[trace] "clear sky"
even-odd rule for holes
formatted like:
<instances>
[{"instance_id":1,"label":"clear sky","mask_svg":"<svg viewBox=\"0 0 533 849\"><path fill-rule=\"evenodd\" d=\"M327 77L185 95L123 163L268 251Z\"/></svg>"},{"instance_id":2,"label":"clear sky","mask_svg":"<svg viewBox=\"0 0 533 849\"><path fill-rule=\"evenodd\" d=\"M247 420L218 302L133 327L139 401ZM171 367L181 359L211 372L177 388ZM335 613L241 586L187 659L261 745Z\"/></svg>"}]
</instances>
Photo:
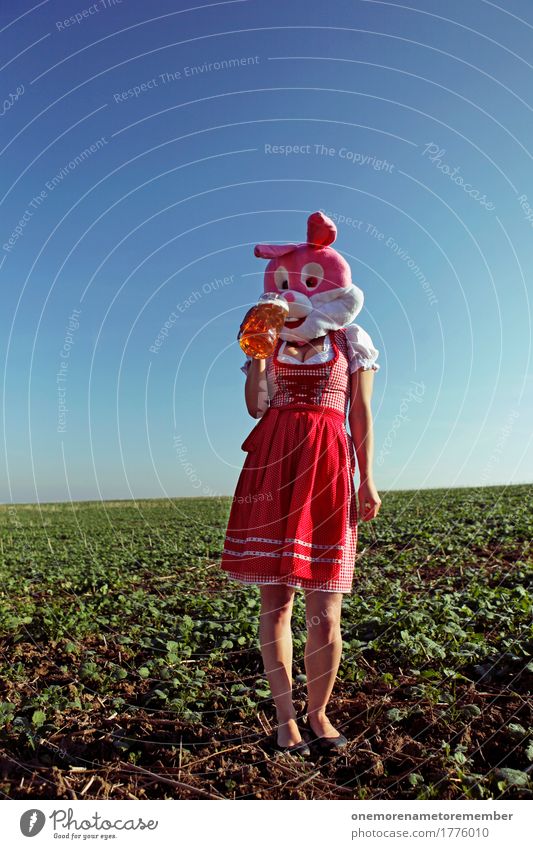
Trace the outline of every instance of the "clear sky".
<instances>
[{"instance_id":1,"label":"clear sky","mask_svg":"<svg viewBox=\"0 0 533 849\"><path fill-rule=\"evenodd\" d=\"M337 249L348 259L366 302L357 318L380 351L374 391L375 479L379 490L529 482L533 479L531 328L531 286L533 262L533 9L529 0L468 0L395 2L242 0L219 3L117 0L86 2L4 0L0 6L2 50L1 185L2 200L0 349L2 364L2 455L0 500L17 502L232 494L245 457L240 445L255 423L244 407L244 356L235 338L243 315L261 292L265 262L252 256L255 242L304 241L306 217L319 208L338 221Z\"/></svg>"}]
</instances>

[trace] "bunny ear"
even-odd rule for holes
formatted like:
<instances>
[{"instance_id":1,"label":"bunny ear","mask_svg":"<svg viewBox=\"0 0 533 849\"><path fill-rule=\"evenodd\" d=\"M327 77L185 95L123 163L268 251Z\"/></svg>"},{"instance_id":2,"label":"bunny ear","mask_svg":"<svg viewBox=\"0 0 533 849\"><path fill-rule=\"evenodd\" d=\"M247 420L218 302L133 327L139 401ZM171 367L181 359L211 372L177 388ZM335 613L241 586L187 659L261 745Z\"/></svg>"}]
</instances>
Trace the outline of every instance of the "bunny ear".
<instances>
[{"instance_id":1,"label":"bunny ear","mask_svg":"<svg viewBox=\"0 0 533 849\"><path fill-rule=\"evenodd\" d=\"M254 252L255 256L270 259L285 255L295 250L299 246L295 244L279 245L261 244L255 245Z\"/></svg>"},{"instance_id":2,"label":"bunny ear","mask_svg":"<svg viewBox=\"0 0 533 849\"><path fill-rule=\"evenodd\" d=\"M309 216L307 224L307 240L308 244L323 247L331 244L335 241L337 234L337 229L335 223L321 212L319 211Z\"/></svg>"}]
</instances>

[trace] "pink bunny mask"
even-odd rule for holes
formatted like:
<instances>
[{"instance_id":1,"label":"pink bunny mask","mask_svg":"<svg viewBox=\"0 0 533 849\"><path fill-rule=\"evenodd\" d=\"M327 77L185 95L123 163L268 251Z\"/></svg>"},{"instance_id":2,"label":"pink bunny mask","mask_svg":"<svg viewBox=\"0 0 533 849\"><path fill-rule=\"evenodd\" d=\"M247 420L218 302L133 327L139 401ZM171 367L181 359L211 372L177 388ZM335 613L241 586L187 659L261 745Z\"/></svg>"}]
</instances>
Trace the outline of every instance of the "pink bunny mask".
<instances>
[{"instance_id":1,"label":"pink bunny mask","mask_svg":"<svg viewBox=\"0 0 533 849\"><path fill-rule=\"evenodd\" d=\"M350 266L338 252L329 246L336 240L337 231L335 223L320 211L309 216L307 224L307 242L299 244L276 245L262 244L256 245L254 250L255 256L270 260L265 269L264 291L281 293L289 305L289 314L279 336L284 340L303 343L307 340L323 336L330 330L337 330L351 323L363 307L364 295L361 289L352 283Z\"/></svg>"}]
</instances>

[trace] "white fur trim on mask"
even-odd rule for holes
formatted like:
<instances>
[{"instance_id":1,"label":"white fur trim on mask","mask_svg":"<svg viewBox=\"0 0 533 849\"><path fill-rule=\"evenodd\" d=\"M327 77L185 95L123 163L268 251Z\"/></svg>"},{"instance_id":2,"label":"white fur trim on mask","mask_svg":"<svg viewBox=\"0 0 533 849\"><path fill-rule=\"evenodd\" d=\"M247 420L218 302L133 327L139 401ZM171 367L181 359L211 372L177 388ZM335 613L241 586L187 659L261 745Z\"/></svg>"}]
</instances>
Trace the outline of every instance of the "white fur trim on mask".
<instances>
[{"instance_id":1,"label":"white fur trim on mask","mask_svg":"<svg viewBox=\"0 0 533 849\"><path fill-rule=\"evenodd\" d=\"M364 292L353 283L349 286L335 289L309 296L313 308L302 324L292 330L285 324L280 333L280 338L286 341L317 338L324 335L330 330L337 330L351 323L362 309L364 301Z\"/></svg>"}]
</instances>

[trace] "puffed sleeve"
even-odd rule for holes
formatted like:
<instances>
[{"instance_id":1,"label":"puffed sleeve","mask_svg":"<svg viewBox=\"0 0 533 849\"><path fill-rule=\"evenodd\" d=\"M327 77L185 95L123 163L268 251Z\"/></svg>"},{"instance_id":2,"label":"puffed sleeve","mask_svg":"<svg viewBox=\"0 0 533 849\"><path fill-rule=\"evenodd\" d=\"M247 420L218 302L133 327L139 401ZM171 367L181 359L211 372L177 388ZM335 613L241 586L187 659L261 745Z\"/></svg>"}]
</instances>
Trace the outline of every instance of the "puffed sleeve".
<instances>
[{"instance_id":1,"label":"puffed sleeve","mask_svg":"<svg viewBox=\"0 0 533 849\"><path fill-rule=\"evenodd\" d=\"M371 337L359 324L352 324L344 327L348 346L350 364L350 374L361 368L365 370L372 368L376 371L380 369L380 365L376 361L380 351L374 347Z\"/></svg>"},{"instance_id":2,"label":"puffed sleeve","mask_svg":"<svg viewBox=\"0 0 533 849\"><path fill-rule=\"evenodd\" d=\"M266 375L266 371L264 371L259 381L258 398L258 413L256 418L261 418L269 405L269 400L268 385ZM247 355L244 363L239 369L245 373L246 377L253 357Z\"/></svg>"},{"instance_id":3,"label":"puffed sleeve","mask_svg":"<svg viewBox=\"0 0 533 849\"><path fill-rule=\"evenodd\" d=\"M241 372L242 370L247 377L249 367L252 359L251 357L247 355L244 363L240 368Z\"/></svg>"}]
</instances>

